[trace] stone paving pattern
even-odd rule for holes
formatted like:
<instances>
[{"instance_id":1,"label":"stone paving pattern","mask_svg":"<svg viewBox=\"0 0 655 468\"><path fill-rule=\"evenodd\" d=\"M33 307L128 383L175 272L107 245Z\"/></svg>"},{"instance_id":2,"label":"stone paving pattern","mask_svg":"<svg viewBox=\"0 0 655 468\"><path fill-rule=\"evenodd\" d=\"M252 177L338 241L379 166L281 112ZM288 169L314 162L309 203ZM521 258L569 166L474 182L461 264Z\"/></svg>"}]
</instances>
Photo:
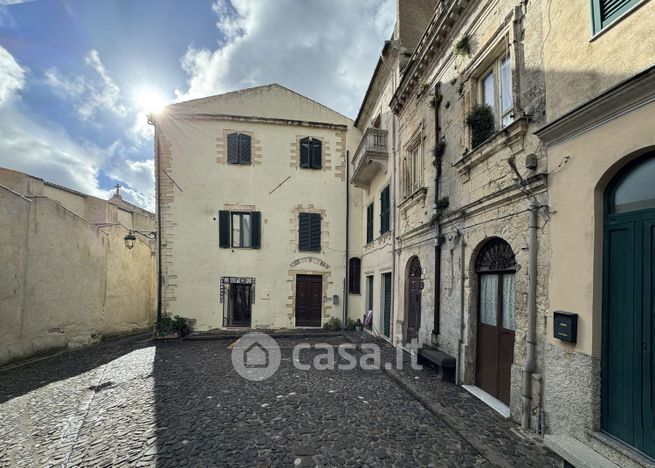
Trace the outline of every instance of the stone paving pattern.
<instances>
[{"instance_id":1,"label":"stone paving pattern","mask_svg":"<svg viewBox=\"0 0 655 468\"><path fill-rule=\"evenodd\" d=\"M316 466L492 466L501 464L494 455L499 449L510 465L555 466L556 460L534 439L512 432L513 425L494 416L493 411L457 387L435 380L436 372L428 368L408 376L423 387L468 428L468 432L454 426L448 417L437 417L382 371L348 371L297 371L291 364L291 350L297 339L278 339L282 352L282 365L274 377L262 382L248 382L233 371L228 340L154 342L141 337L70 352L0 372L0 466ZM329 337L307 340L311 343L342 343L341 338ZM303 361L311 362L313 351L303 351ZM480 449L482 444L493 444L495 452ZM478 437L473 444L467 439L472 431ZM382 354L394 353L389 347Z\"/></svg>"}]
</instances>

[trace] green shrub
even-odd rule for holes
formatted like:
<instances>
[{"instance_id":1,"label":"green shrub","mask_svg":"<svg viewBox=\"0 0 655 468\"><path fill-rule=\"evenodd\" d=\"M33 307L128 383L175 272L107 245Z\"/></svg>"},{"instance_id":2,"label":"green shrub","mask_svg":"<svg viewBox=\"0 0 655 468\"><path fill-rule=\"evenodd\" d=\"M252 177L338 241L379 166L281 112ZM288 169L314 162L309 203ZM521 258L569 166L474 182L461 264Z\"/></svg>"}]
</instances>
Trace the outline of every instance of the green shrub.
<instances>
[{"instance_id":1,"label":"green shrub","mask_svg":"<svg viewBox=\"0 0 655 468\"><path fill-rule=\"evenodd\" d=\"M163 316L159 322L158 326L156 328L156 334L160 336L164 336L177 333L181 336L185 336L189 334L191 330L190 323L186 318L177 315L173 317L169 316Z\"/></svg>"},{"instance_id":2,"label":"green shrub","mask_svg":"<svg viewBox=\"0 0 655 468\"><path fill-rule=\"evenodd\" d=\"M341 329L341 322L340 318L332 317L328 322L323 325L323 329L333 331L340 331Z\"/></svg>"},{"instance_id":3,"label":"green shrub","mask_svg":"<svg viewBox=\"0 0 655 468\"><path fill-rule=\"evenodd\" d=\"M486 104L475 105L466 116L466 123L471 130L472 136L472 147L475 148L481 144L494 134L495 130L495 118L493 110L490 106Z\"/></svg>"}]
</instances>

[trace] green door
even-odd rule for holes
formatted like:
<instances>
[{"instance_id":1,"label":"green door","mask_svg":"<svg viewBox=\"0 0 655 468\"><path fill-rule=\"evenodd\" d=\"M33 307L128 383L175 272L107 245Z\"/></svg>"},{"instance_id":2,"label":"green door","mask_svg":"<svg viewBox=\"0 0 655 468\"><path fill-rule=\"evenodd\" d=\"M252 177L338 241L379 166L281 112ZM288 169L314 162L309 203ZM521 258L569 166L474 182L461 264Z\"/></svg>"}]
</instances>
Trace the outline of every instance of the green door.
<instances>
[{"instance_id":1,"label":"green door","mask_svg":"<svg viewBox=\"0 0 655 468\"><path fill-rule=\"evenodd\" d=\"M385 273L382 275L383 279L384 308L383 315L383 332L384 336L390 338L391 309L391 273Z\"/></svg>"},{"instance_id":2,"label":"green door","mask_svg":"<svg viewBox=\"0 0 655 468\"><path fill-rule=\"evenodd\" d=\"M655 289L655 183L655 156L651 155L630 166L617 177L617 181L608 189L604 235L603 324L602 369L602 429L651 457L655 457L655 382L653 352L655 313L654 299Z\"/></svg>"}]
</instances>

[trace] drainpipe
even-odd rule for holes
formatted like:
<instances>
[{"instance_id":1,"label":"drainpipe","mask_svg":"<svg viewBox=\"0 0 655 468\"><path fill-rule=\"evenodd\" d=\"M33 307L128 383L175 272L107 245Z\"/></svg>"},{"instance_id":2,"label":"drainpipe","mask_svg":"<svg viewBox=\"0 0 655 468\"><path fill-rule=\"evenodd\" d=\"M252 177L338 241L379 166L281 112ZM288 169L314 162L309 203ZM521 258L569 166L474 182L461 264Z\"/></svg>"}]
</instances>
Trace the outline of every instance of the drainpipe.
<instances>
[{"instance_id":1,"label":"drainpipe","mask_svg":"<svg viewBox=\"0 0 655 468\"><path fill-rule=\"evenodd\" d=\"M434 297L433 336L440 334L440 300L441 278L441 263L442 243L440 239L441 230L440 229L438 205L440 187L441 165L441 159L444 155L439 155L439 160L437 160L437 150L439 143L440 132L439 131L439 101L436 96L440 91L440 86L438 83L434 89L435 98L434 113L434 131L435 165L436 169L435 180L435 193L434 197L435 209L435 228L436 232L435 255L435 270Z\"/></svg>"},{"instance_id":2,"label":"drainpipe","mask_svg":"<svg viewBox=\"0 0 655 468\"><path fill-rule=\"evenodd\" d=\"M397 188L396 151L396 117L392 112L391 116L392 124L391 153L390 158L392 166L392 177L393 193L392 204L393 208L392 212L393 220L392 245L392 278L391 293L390 336L389 337L393 346L395 343L395 331L396 316L394 304L396 299L396 285L398 281L397 275L396 258L397 214L395 207L397 202ZM394 86L395 76L394 74L392 80L392 86Z\"/></svg>"},{"instance_id":3,"label":"drainpipe","mask_svg":"<svg viewBox=\"0 0 655 468\"><path fill-rule=\"evenodd\" d=\"M156 183L156 187L157 203L156 207L157 223L157 277L157 294L156 317L156 326L158 329L162 318L162 276L161 269L162 257L161 253L162 233L161 210L160 173L160 159L158 137L158 129L155 121L153 120L151 115L148 115L148 124L153 125L155 132L154 139L155 161Z\"/></svg>"},{"instance_id":4,"label":"drainpipe","mask_svg":"<svg viewBox=\"0 0 655 468\"><path fill-rule=\"evenodd\" d=\"M346 150L346 174L345 178L346 188L346 208L345 206L346 219L345 228L346 226L345 239L346 244L345 249L345 257L344 296L343 301L344 303L343 308L342 333L345 329L346 321L348 317L349 287L349 171L350 161L349 150Z\"/></svg>"},{"instance_id":5,"label":"drainpipe","mask_svg":"<svg viewBox=\"0 0 655 468\"><path fill-rule=\"evenodd\" d=\"M538 214L539 206L535 198L531 198L529 205L529 234L528 245L529 255L528 266L529 274L527 318L526 349L526 358L524 366L522 389L522 426L525 430L530 428L530 422L532 402L532 374L536 371L535 350L536 303L537 281L537 242Z\"/></svg>"},{"instance_id":6,"label":"drainpipe","mask_svg":"<svg viewBox=\"0 0 655 468\"><path fill-rule=\"evenodd\" d=\"M456 362L456 371L457 385L461 385L464 379L461 376L461 361L463 352L464 332L464 322L465 300L465 249L466 245L463 236L458 232L460 244L460 311L458 349L458 354Z\"/></svg>"}]
</instances>

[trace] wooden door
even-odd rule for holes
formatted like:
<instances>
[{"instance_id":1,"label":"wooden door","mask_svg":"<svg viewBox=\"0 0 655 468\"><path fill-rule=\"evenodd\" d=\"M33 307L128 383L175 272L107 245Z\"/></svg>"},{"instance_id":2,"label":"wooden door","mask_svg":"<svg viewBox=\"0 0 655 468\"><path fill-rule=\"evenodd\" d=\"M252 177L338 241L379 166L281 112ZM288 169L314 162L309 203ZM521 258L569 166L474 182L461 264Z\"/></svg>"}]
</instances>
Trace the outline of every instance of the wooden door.
<instances>
[{"instance_id":1,"label":"wooden door","mask_svg":"<svg viewBox=\"0 0 655 468\"><path fill-rule=\"evenodd\" d=\"M296 326L305 327L321 327L322 301L322 276L316 275L298 275L296 278L296 308L295 310Z\"/></svg>"},{"instance_id":2,"label":"wooden door","mask_svg":"<svg viewBox=\"0 0 655 468\"><path fill-rule=\"evenodd\" d=\"M251 284L231 284L229 287L229 295L230 319L229 326L238 327L251 327Z\"/></svg>"},{"instance_id":3,"label":"wooden door","mask_svg":"<svg viewBox=\"0 0 655 468\"><path fill-rule=\"evenodd\" d=\"M383 308L383 333L387 338L391 337L391 284L391 273L385 273L382 275L383 279L383 297L384 301Z\"/></svg>"},{"instance_id":4,"label":"wooden door","mask_svg":"<svg viewBox=\"0 0 655 468\"><path fill-rule=\"evenodd\" d=\"M413 257L410 262L407 283L407 320L406 343L414 339L418 338L418 331L420 327L421 317L421 301L422 297L421 276L422 272L420 262L417 257Z\"/></svg>"}]
</instances>

